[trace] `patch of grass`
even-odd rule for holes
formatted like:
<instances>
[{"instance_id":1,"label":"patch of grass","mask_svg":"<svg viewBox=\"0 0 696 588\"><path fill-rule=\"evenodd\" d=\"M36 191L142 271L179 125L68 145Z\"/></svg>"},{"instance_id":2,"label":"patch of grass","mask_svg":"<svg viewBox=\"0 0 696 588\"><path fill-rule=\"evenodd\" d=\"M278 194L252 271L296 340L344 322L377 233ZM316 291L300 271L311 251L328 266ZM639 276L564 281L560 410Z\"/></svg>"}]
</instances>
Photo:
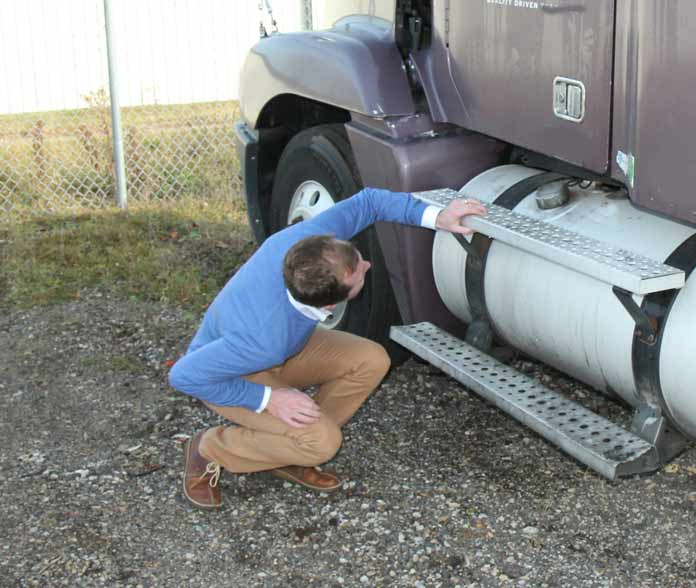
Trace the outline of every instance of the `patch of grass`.
<instances>
[{"instance_id":1,"label":"patch of grass","mask_svg":"<svg viewBox=\"0 0 696 588\"><path fill-rule=\"evenodd\" d=\"M125 355L119 355L111 358L110 363L112 369L119 372L132 373L136 374L142 372L142 363L131 356Z\"/></svg>"},{"instance_id":2,"label":"patch of grass","mask_svg":"<svg viewBox=\"0 0 696 588\"><path fill-rule=\"evenodd\" d=\"M87 369L97 369L101 371L107 370L125 373L137 374L142 373L143 367L143 362L131 355L117 355L112 357L101 355L81 358L79 361L80 366Z\"/></svg>"},{"instance_id":3,"label":"patch of grass","mask_svg":"<svg viewBox=\"0 0 696 588\"><path fill-rule=\"evenodd\" d=\"M190 196L171 203L146 203L134 205L128 212L115 210L91 211L73 215L45 216L7 226L0 226L0 301L17 308L56 303L79 298L86 289L99 288L144 300L157 301L179 305L197 314L204 309L227 280L254 250L254 243L248 225L244 203L240 198L205 201Z\"/></svg>"},{"instance_id":4,"label":"patch of grass","mask_svg":"<svg viewBox=\"0 0 696 588\"><path fill-rule=\"evenodd\" d=\"M104 362L102 356L96 357L91 356L89 357L84 357L80 358L79 363L81 367L88 368L101 367Z\"/></svg>"}]
</instances>

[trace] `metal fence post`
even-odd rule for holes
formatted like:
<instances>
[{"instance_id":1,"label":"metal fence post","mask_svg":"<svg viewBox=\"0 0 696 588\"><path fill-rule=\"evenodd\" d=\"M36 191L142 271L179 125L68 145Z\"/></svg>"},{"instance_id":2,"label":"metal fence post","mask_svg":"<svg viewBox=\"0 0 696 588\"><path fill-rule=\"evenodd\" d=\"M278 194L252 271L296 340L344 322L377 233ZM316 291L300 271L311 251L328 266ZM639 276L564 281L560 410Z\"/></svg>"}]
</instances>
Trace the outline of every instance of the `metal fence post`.
<instances>
[{"instance_id":1,"label":"metal fence post","mask_svg":"<svg viewBox=\"0 0 696 588\"><path fill-rule=\"evenodd\" d=\"M113 44L112 33L112 11L111 0L103 0L104 10L108 66L109 86L112 122L113 155L116 179L116 194L118 206L123 209L127 208L127 192L125 162L119 102L118 95L118 75L117 59Z\"/></svg>"},{"instance_id":2,"label":"metal fence post","mask_svg":"<svg viewBox=\"0 0 696 588\"><path fill-rule=\"evenodd\" d=\"M313 13L312 0L301 0L302 14L302 30L310 31L313 30Z\"/></svg>"}]
</instances>

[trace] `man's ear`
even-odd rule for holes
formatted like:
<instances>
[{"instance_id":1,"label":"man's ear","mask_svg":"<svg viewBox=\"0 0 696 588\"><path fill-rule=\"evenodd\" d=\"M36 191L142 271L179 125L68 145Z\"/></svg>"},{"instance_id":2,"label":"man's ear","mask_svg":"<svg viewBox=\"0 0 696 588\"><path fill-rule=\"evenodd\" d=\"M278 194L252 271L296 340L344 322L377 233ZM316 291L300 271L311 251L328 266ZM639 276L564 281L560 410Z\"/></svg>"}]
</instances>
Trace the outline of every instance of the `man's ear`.
<instances>
[{"instance_id":1,"label":"man's ear","mask_svg":"<svg viewBox=\"0 0 696 588\"><path fill-rule=\"evenodd\" d=\"M334 304L331 304L333 305L329 305L322 307L326 310L329 311L333 311L336 307L338 305Z\"/></svg>"}]
</instances>

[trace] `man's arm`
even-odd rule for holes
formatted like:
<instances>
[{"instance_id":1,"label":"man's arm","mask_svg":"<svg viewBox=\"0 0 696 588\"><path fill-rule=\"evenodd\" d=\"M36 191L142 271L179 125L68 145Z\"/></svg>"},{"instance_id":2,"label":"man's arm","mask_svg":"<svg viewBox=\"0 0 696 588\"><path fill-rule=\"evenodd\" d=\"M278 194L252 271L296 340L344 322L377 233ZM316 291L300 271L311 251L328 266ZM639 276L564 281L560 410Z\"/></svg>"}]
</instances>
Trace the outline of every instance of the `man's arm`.
<instances>
[{"instance_id":1,"label":"man's arm","mask_svg":"<svg viewBox=\"0 0 696 588\"><path fill-rule=\"evenodd\" d=\"M253 363L250 355L245 356L230 342L221 338L197 349L183 357L174 365L169 375L169 381L174 388L207 402L221 406L239 406L259 413L265 410L293 427L303 427L316 422L320 416L320 410L312 398L303 392L289 388L274 388L250 382L243 377L244 374L262 370L279 361L269 361L257 360ZM241 368L240 357L243 357L242 361L245 367Z\"/></svg>"},{"instance_id":2,"label":"man's arm","mask_svg":"<svg viewBox=\"0 0 696 588\"><path fill-rule=\"evenodd\" d=\"M195 350L180 358L170 371L169 380L172 387L207 402L222 406L237 406L260 412L268 401L269 393L263 385L250 382L241 376L261 370L273 365L273 361L266 358L262 354L245 352L244 346L237 345L225 338L220 338Z\"/></svg>"},{"instance_id":3,"label":"man's arm","mask_svg":"<svg viewBox=\"0 0 696 588\"><path fill-rule=\"evenodd\" d=\"M444 209L429 205L415 198L411 194L371 188L366 188L351 197L340 202L308 222L320 227L321 232L334 235L339 239L348 240L372 224L381 221L445 230L467 234L473 231L460 225L462 217L472 214L485 214L485 207L476 201L454 200Z\"/></svg>"}]
</instances>

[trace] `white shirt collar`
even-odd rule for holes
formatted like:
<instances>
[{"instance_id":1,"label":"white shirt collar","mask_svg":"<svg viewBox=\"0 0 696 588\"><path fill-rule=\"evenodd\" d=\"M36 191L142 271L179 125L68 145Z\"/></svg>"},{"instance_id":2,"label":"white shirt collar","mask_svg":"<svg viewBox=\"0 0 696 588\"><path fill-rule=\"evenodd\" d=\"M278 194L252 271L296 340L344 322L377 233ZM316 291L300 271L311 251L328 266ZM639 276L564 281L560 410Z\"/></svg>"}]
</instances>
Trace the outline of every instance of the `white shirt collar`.
<instances>
[{"instance_id":1,"label":"white shirt collar","mask_svg":"<svg viewBox=\"0 0 696 588\"><path fill-rule=\"evenodd\" d=\"M331 315L331 312L323 308L319 308L307 305L297 301L286 288L286 292L288 299L293 307L305 316L313 320L324 321Z\"/></svg>"}]
</instances>

